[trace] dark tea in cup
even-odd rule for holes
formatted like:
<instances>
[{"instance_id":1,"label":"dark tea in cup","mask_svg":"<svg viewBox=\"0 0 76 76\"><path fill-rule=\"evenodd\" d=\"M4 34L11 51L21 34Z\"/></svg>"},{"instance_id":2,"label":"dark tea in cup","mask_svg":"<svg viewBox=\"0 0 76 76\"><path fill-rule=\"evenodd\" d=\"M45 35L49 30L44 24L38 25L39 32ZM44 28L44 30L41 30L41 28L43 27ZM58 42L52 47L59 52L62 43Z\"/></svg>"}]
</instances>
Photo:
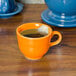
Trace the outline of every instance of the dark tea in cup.
<instances>
[{"instance_id":1,"label":"dark tea in cup","mask_svg":"<svg viewBox=\"0 0 76 76\"><path fill-rule=\"evenodd\" d=\"M21 35L25 36L24 37L37 38L43 37L47 35L46 33L41 33L43 32L38 31L38 29L28 29L30 30L25 30L21 32Z\"/></svg>"}]
</instances>

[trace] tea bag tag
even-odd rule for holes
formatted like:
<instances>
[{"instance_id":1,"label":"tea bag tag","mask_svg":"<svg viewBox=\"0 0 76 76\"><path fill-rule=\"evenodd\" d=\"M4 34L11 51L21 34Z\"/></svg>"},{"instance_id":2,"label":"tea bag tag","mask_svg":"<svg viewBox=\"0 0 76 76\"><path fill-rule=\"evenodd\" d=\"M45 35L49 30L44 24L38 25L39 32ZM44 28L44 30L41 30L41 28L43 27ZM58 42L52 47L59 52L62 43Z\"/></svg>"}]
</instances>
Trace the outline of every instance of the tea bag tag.
<instances>
[{"instance_id":1,"label":"tea bag tag","mask_svg":"<svg viewBox=\"0 0 76 76\"><path fill-rule=\"evenodd\" d=\"M38 30L40 33L46 35L44 34L48 34L48 27L44 25L42 25L42 27L41 25L39 29L38 27Z\"/></svg>"}]
</instances>

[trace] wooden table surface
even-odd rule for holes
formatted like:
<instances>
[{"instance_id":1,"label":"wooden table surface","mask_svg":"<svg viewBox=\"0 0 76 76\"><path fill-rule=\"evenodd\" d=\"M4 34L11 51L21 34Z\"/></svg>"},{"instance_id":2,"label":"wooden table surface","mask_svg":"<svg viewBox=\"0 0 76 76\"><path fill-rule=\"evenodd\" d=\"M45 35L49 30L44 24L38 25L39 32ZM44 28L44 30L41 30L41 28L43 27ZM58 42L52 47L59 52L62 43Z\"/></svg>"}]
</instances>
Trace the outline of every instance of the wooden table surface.
<instances>
[{"instance_id":1,"label":"wooden table surface","mask_svg":"<svg viewBox=\"0 0 76 76\"><path fill-rule=\"evenodd\" d=\"M58 45L50 48L48 52L43 58L38 61L30 61L26 59L25 58L19 50L18 46L17 41L15 30L18 26L24 23L33 22L38 22L43 23L40 16L42 11L46 9L47 8L46 5L25 5L24 9L20 14L16 15L11 18L7 19L0 19L0 76L76 76L76 28L62 28L51 26L53 29L54 30L60 31L63 35L63 39L61 43ZM56 37L53 39L54 40Z\"/></svg>"}]
</instances>

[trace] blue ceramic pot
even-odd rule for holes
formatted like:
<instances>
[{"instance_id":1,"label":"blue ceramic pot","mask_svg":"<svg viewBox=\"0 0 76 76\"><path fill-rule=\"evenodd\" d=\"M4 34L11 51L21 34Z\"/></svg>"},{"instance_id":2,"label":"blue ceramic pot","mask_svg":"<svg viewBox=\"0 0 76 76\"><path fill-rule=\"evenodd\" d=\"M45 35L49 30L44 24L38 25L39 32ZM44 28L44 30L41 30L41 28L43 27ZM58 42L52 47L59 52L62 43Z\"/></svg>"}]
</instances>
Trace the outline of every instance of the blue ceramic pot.
<instances>
[{"instance_id":1,"label":"blue ceramic pot","mask_svg":"<svg viewBox=\"0 0 76 76\"><path fill-rule=\"evenodd\" d=\"M9 13L15 10L16 8L16 4L15 0L0 0L0 14Z\"/></svg>"},{"instance_id":2,"label":"blue ceramic pot","mask_svg":"<svg viewBox=\"0 0 76 76\"><path fill-rule=\"evenodd\" d=\"M76 27L76 0L45 0L46 5L47 3L48 9L43 12L41 16L43 20L44 21L49 24L52 25L62 27Z\"/></svg>"}]
</instances>

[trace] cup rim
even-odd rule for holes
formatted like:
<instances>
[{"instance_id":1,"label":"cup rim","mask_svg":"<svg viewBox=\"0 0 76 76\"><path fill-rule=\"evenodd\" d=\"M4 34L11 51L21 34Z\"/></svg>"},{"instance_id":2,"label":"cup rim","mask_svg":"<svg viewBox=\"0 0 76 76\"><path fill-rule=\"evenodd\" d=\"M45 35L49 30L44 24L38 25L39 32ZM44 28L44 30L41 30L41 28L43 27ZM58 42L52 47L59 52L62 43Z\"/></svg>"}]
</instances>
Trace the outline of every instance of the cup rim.
<instances>
[{"instance_id":1,"label":"cup rim","mask_svg":"<svg viewBox=\"0 0 76 76\"><path fill-rule=\"evenodd\" d=\"M53 31L51 27L46 24L40 23L25 23L21 25L16 28L16 33L21 37L25 39L25 38L34 40L47 38L47 37L51 36L52 32ZM20 34L18 31L19 28L25 25L29 25L27 24L39 24L47 26L49 28L49 32L48 35L43 36L45 37L34 38L26 37Z\"/></svg>"}]
</instances>

